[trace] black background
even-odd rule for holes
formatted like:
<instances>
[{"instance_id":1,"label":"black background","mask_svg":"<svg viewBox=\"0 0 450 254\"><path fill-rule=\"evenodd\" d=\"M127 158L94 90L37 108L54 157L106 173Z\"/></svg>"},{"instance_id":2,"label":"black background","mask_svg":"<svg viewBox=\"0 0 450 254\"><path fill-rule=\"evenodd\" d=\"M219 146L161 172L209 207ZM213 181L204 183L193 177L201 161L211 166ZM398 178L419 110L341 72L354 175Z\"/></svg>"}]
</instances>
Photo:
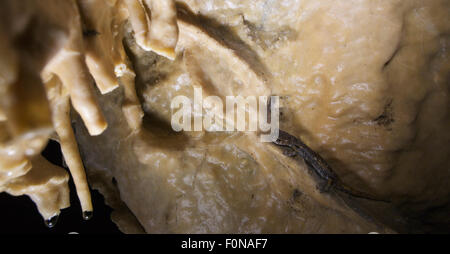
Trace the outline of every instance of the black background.
<instances>
[{"instance_id":1,"label":"black background","mask_svg":"<svg viewBox=\"0 0 450 254\"><path fill-rule=\"evenodd\" d=\"M56 234L67 234L71 232L76 232L81 234L92 233L97 233L120 234L120 232L116 225L110 220L111 208L105 205L103 196L97 190L91 190L92 199L94 210L94 215L92 219L87 221L83 220L81 209L72 179L69 180L70 192L70 207L62 210L55 228L47 228L35 205L28 196L12 196L6 193L0 193L0 234L33 233ZM62 156L59 144L54 141L50 141L46 148L41 154L54 164L63 167L62 160Z\"/></svg>"}]
</instances>

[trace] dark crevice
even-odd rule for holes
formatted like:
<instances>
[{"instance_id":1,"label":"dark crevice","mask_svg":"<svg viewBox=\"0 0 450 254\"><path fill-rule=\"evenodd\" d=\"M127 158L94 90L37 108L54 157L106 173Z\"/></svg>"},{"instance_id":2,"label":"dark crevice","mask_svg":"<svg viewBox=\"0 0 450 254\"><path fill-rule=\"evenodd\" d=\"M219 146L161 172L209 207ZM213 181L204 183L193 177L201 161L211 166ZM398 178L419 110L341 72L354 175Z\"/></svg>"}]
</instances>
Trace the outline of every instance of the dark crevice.
<instances>
[{"instance_id":1,"label":"dark crevice","mask_svg":"<svg viewBox=\"0 0 450 254\"><path fill-rule=\"evenodd\" d=\"M385 106L382 114L373 120L380 126L389 127L395 120L393 116L393 105L392 107L393 102L391 98Z\"/></svg>"},{"instance_id":2,"label":"dark crevice","mask_svg":"<svg viewBox=\"0 0 450 254\"><path fill-rule=\"evenodd\" d=\"M401 48L402 47L397 47L397 48L388 60L388 62L387 60L383 66L383 71L391 64L393 60L397 55Z\"/></svg>"},{"instance_id":3,"label":"dark crevice","mask_svg":"<svg viewBox=\"0 0 450 254\"><path fill-rule=\"evenodd\" d=\"M260 77L265 80L269 80L270 73L259 57L257 53L246 43L230 28L211 18L197 13L193 13L187 5L183 3L177 3L178 18L186 22L197 26L219 43L228 48L236 52L238 57L249 65L250 68Z\"/></svg>"},{"instance_id":4,"label":"dark crevice","mask_svg":"<svg viewBox=\"0 0 450 254\"><path fill-rule=\"evenodd\" d=\"M83 36L86 37L92 37L96 36L100 34L98 31L91 29L86 29L88 30L83 30Z\"/></svg>"}]
</instances>

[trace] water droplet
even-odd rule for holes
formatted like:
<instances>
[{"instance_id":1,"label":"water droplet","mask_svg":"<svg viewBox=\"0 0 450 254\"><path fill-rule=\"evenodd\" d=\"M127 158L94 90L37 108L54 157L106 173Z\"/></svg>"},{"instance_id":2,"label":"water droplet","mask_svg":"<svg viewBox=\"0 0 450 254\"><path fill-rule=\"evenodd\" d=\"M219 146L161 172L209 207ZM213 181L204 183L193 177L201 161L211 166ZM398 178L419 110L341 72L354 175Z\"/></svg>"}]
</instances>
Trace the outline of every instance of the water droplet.
<instances>
[{"instance_id":1,"label":"water droplet","mask_svg":"<svg viewBox=\"0 0 450 254\"><path fill-rule=\"evenodd\" d=\"M83 214L83 219L86 220L90 220L93 216L93 211L84 211Z\"/></svg>"},{"instance_id":2,"label":"water droplet","mask_svg":"<svg viewBox=\"0 0 450 254\"><path fill-rule=\"evenodd\" d=\"M45 225L49 228L53 228L56 224L58 220L59 216L60 215L56 215L54 216L49 219L45 220Z\"/></svg>"}]
</instances>

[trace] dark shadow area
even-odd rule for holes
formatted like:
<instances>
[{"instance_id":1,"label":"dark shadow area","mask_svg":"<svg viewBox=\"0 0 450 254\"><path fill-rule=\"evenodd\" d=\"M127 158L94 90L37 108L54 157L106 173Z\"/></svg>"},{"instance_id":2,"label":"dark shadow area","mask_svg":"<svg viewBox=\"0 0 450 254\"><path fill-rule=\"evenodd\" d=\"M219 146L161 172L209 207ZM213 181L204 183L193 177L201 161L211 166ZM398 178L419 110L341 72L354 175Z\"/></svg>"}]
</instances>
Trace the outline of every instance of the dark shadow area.
<instances>
[{"instance_id":1,"label":"dark shadow area","mask_svg":"<svg viewBox=\"0 0 450 254\"><path fill-rule=\"evenodd\" d=\"M29 233L52 234L67 234L73 232L81 234L96 234L100 233L105 234L121 234L117 226L111 221L110 217L112 209L105 205L103 196L97 191L91 189L92 200L94 209L94 214L93 218L87 221L83 220L81 212L81 208L72 179L71 177L69 181L71 207L62 210L58 221L55 227L51 228L47 228L35 205L28 196L23 196L15 197L5 193L0 193L0 205L3 209L0 210L0 217L3 218L0 223L0 234L25 234ZM63 159L60 148L59 143L54 141L50 141L46 148L41 154L52 163L63 168Z\"/></svg>"},{"instance_id":2,"label":"dark shadow area","mask_svg":"<svg viewBox=\"0 0 450 254\"><path fill-rule=\"evenodd\" d=\"M203 30L207 34L225 47L233 50L241 60L249 64L249 66L255 73L266 81L270 80L270 73L267 68L262 62L256 52L239 37L232 29L209 17L207 17L198 13L193 13L189 6L183 3L177 3L178 18L188 23L195 25Z\"/></svg>"}]
</instances>

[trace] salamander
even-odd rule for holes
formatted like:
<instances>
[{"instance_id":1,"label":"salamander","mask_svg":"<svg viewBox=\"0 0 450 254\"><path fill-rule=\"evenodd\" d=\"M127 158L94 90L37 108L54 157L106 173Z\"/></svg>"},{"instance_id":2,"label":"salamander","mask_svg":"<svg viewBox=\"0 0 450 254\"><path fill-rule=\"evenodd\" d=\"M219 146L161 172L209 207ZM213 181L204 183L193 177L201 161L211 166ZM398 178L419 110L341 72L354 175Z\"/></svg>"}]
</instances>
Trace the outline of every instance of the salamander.
<instances>
[{"instance_id":1,"label":"salamander","mask_svg":"<svg viewBox=\"0 0 450 254\"><path fill-rule=\"evenodd\" d=\"M328 192L334 189L355 197L376 201L389 202L360 191L353 189L342 182L338 176L324 159L317 153L310 148L303 142L299 139L284 131L279 130L279 135L277 140L273 142L275 144L284 148L284 154L290 157L298 156L302 157L305 162L312 171L318 175L320 179L324 180L325 184L319 184L318 189L322 192Z\"/></svg>"}]
</instances>

